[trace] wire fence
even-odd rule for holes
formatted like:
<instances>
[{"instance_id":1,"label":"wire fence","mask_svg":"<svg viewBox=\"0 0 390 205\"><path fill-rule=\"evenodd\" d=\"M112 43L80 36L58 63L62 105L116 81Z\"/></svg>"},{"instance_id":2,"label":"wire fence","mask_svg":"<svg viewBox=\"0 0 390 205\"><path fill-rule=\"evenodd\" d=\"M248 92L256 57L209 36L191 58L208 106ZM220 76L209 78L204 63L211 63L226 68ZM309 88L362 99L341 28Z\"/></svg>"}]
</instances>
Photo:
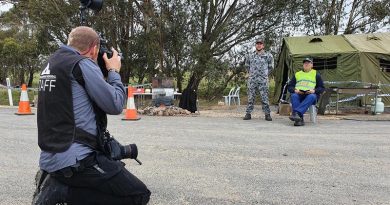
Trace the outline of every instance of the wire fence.
<instances>
[{"instance_id":1,"label":"wire fence","mask_svg":"<svg viewBox=\"0 0 390 205\"><path fill-rule=\"evenodd\" d=\"M1 85L0 83L0 105L8 105L13 106L18 105L21 95L21 87L17 86L9 86ZM27 88L27 92L29 100L29 101L35 105L35 99L37 98L38 92L38 88Z\"/></svg>"},{"instance_id":2,"label":"wire fence","mask_svg":"<svg viewBox=\"0 0 390 205\"><path fill-rule=\"evenodd\" d=\"M325 87L340 87L359 88L377 88L382 91L384 89L380 89L386 87L390 88L390 84L377 83L379 84L365 82L355 81L324 81L324 84L328 86ZM360 97L364 97L372 95L373 94L357 94L354 96L352 96L340 99L337 102L340 103L344 103L348 102L357 103ZM378 92L377 97L390 97L390 93L379 93ZM332 105L332 106L336 104L336 102L337 101L332 101L328 103Z\"/></svg>"},{"instance_id":3,"label":"wire fence","mask_svg":"<svg viewBox=\"0 0 390 205\"><path fill-rule=\"evenodd\" d=\"M11 92L11 97L13 104L14 105L15 105L19 102L21 90L21 86L7 86L0 84L0 105L11 105L9 101L10 100L10 96L7 92L9 89ZM35 102L35 98L37 97L39 89L38 87L28 87L27 90L29 98L30 101ZM144 84L126 84L124 85L127 96L128 85L134 88L148 88L152 86L152 83L146 83Z\"/></svg>"},{"instance_id":4,"label":"wire fence","mask_svg":"<svg viewBox=\"0 0 390 205\"><path fill-rule=\"evenodd\" d=\"M390 84L377 83L379 84L365 82L355 81L323 81L327 88L328 87L352 87L350 88L359 87L376 87L381 90L385 87L390 89ZM364 97L368 95L362 94L357 94L357 95L344 98L338 100L338 103L345 103L349 102L354 103L358 103L360 97ZM17 86L7 86L0 84L0 90L3 89L10 89L12 93L14 91L15 91L19 93L21 91L21 87ZM144 84L129 84L125 85L125 88L127 92L128 85L129 85L135 88L140 88L151 87L153 83L146 83ZM38 91L38 87L28 87L27 90L33 93L33 96L37 94ZM390 97L390 93L380 93L382 92L378 93L377 97ZM336 104L336 101L331 101L330 103L332 106Z\"/></svg>"},{"instance_id":5,"label":"wire fence","mask_svg":"<svg viewBox=\"0 0 390 205\"><path fill-rule=\"evenodd\" d=\"M324 84L329 85L348 85L354 87L368 87L366 86L375 87L379 87L377 88L384 87L390 87L390 84L377 83L373 83L357 81L324 81Z\"/></svg>"}]
</instances>

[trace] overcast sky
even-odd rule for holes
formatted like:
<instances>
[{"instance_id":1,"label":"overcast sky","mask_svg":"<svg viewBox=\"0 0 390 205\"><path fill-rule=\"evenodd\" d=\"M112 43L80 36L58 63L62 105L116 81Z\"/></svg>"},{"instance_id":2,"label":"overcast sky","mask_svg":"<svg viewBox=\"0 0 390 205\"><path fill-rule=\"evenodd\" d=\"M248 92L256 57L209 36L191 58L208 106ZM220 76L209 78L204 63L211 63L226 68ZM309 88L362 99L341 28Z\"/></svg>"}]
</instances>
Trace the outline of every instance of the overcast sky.
<instances>
[{"instance_id":1,"label":"overcast sky","mask_svg":"<svg viewBox=\"0 0 390 205\"><path fill-rule=\"evenodd\" d=\"M8 11L12 6L12 4L7 3L5 4L0 4L0 13L6 11Z\"/></svg>"},{"instance_id":2,"label":"overcast sky","mask_svg":"<svg viewBox=\"0 0 390 205\"><path fill-rule=\"evenodd\" d=\"M12 8L13 5L9 3L0 3L0 14L5 11L7 11L11 8ZM386 25L388 26L381 28L375 32L389 32L390 30L390 25ZM295 32L295 35L293 36L298 36L305 35L304 33L300 34L299 32ZM347 10L350 10L349 6L347 6ZM340 32L342 32L341 30Z\"/></svg>"}]
</instances>

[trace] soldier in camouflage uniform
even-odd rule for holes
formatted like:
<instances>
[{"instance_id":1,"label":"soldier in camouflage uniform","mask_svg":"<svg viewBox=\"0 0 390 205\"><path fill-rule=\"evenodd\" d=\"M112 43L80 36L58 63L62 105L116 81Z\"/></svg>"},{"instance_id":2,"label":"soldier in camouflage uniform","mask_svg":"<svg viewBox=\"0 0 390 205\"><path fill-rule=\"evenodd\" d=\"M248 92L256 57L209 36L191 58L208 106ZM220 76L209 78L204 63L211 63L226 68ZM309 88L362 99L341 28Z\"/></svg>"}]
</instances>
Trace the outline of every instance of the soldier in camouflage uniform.
<instances>
[{"instance_id":1,"label":"soldier in camouflage uniform","mask_svg":"<svg viewBox=\"0 0 390 205\"><path fill-rule=\"evenodd\" d=\"M268 77L269 73L273 70L274 66L274 62L272 54L264 51L264 42L261 38L256 41L256 51L251 54L246 58L245 65L249 74L248 83L248 103L244 120L251 120L251 112L253 111L255 98L256 96L256 92L259 91L260 93L262 104L262 109L265 115L265 120L272 121L270 113L271 113L269 105L269 97L268 99L269 92L269 88Z\"/></svg>"}]
</instances>

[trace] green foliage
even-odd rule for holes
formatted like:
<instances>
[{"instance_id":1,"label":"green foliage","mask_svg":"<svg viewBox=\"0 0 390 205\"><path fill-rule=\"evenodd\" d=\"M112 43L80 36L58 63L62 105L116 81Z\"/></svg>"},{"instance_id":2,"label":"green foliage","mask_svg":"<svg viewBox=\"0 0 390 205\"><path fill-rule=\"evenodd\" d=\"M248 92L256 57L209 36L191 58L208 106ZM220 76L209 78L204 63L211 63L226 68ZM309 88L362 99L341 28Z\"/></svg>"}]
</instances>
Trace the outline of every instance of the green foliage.
<instances>
[{"instance_id":1,"label":"green foliage","mask_svg":"<svg viewBox=\"0 0 390 205\"><path fill-rule=\"evenodd\" d=\"M324 0L315 1L307 0L302 0L302 2L296 9L296 14L294 20L294 27L302 31L308 35L331 35L375 32L376 30L389 25L390 8L389 10L390 1L386 0L352 0L348 1L342 0L330 0L332 1Z\"/></svg>"},{"instance_id":2,"label":"green foliage","mask_svg":"<svg viewBox=\"0 0 390 205\"><path fill-rule=\"evenodd\" d=\"M20 56L21 48L21 47L16 41L14 38L5 38L3 42L2 52L2 56L5 58L14 58L18 56Z\"/></svg>"},{"instance_id":3,"label":"green foliage","mask_svg":"<svg viewBox=\"0 0 390 205\"><path fill-rule=\"evenodd\" d=\"M0 105L9 105L8 91L5 89L0 89ZM19 90L12 90L12 94L13 104L14 106L18 106L18 104L20 100L21 91ZM38 94L34 91L29 90L28 92L28 96L31 103L33 102L34 98L34 97Z\"/></svg>"},{"instance_id":4,"label":"green foliage","mask_svg":"<svg viewBox=\"0 0 390 205\"><path fill-rule=\"evenodd\" d=\"M225 94L230 87L238 85L243 88L246 86L245 71L242 65L245 55L253 49L253 39L262 36L266 41L266 49L272 51L276 61L282 37L292 35L297 31L309 34L335 34L342 33L371 32L389 24L389 0L356 0L348 1L334 0L326 1L298 0L286 1L258 0L254 1L224 0L213 1L205 0L169 0L131 1L105 0L103 9L98 13L87 11L87 24L100 32L104 33L109 45L120 50L123 57L121 75L123 83L134 82L141 83L150 82L153 76L174 77L181 91L187 86L198 90L200 96L208 100L216 99ZM67 36L72 28L80 25L79 0L54 0L48 1L30 0L28 1L13 1L15 6L1 16L3 28L0 32L0 54L3 58L0 62L0 82L4 83L6 77L12 77L14 85L25 81L33 85L34 73L40 70L45 59L58 48L59 44L67 42ZM242 89L243 94L247 89ZM347 12L348 8L352 15Z\"/></svg>"}]
</instances>

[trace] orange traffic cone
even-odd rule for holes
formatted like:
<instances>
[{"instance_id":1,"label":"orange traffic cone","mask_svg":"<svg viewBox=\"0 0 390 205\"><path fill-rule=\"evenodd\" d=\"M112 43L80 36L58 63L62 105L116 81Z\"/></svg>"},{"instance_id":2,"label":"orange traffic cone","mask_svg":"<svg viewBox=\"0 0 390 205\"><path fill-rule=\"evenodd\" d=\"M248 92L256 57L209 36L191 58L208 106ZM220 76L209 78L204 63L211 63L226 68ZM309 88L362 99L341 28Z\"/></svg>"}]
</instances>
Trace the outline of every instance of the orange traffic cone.
<instances>
[{"instance_id":1,"label":"orange traffic cone","mask_svg":"<svg viewBox=\"0 0 390 205\"><path fill-rule=\"evenodd\" d=\"M134 101L133 88L130 86L128 86L128 96L127 105L124 118L121 120L129 120L136 121L134 120L139 120L141 119L137 116L137 112Z\"/></svg>"},{"instance_id":2,"label":"orange traffic cone","mask_svg":"<svg viewBox=\"0 0 390 205\"><path fill-rule=\"evenodd\" d=\"M18 111L18 112L14 114L19 115L33 115L35 114L31 112L30 104L27 91L27 87L26 84L22 84L22 88Z\"/></svg>"}]
</instances>

